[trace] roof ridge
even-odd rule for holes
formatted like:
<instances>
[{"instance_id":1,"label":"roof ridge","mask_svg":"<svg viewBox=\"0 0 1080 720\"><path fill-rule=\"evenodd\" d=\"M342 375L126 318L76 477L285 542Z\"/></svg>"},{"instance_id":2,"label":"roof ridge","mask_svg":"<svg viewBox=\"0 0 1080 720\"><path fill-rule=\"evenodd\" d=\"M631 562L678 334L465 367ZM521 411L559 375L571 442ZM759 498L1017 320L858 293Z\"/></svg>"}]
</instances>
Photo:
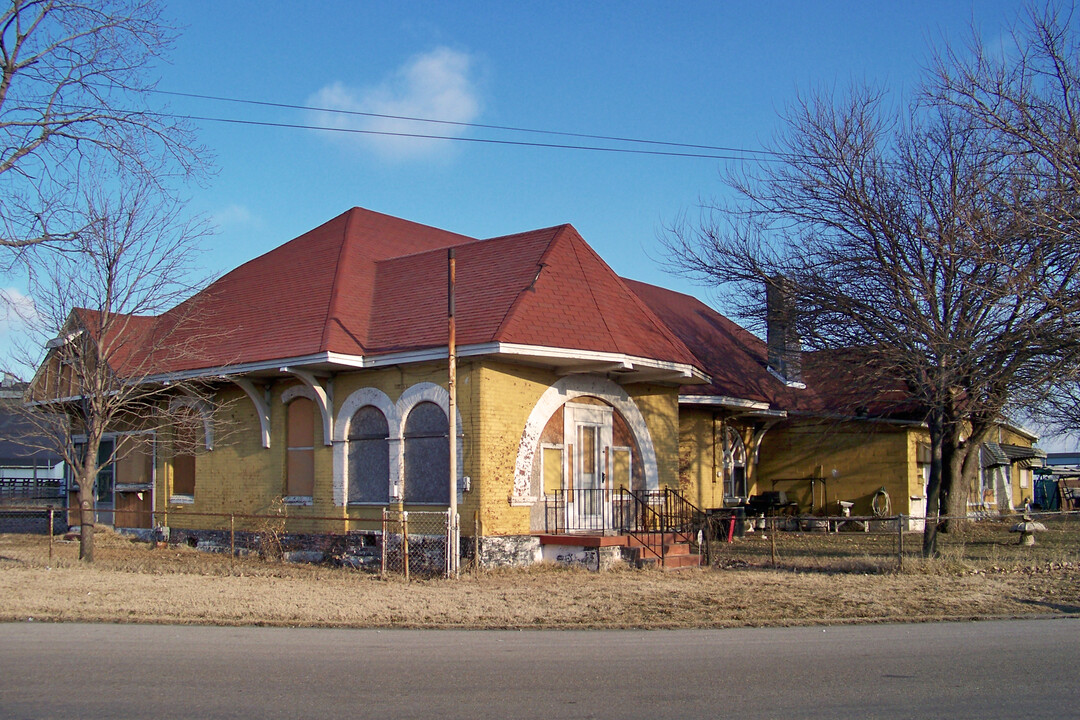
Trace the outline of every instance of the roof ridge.
<instances>
[{"instance_id":1,"label":"roof ridge","mask_svg":"<svg viewBox=\"0 0 1080 720\"><path fill-rule=\"evenodd\" d=\"M644 315L657 331L670 343L686 352L689 357L695 359L701 370L705 369L705 362L695 353L678 336L626 283L625 279L613 270L596 251L595 249L581 238L581 242L598 262L608 269L621 289ZM593 292L591 282L589 288L591 295Z\"/></svg>"},{"instance_id":2,"label":"roof ridge","mask_svg":"<svg viewBox=\"0 0 1080 720\"><path fill-rule=\"evenodd\" d=\"M529 235L533 235L545 232L554 231L559 231L566 228L573 228L572 223L561 223L556 225L504 235L489 237L478 241L485 242L491 240L500 240Z\"/></svg>"},{"instance_id":3,"label":"roof ridge","mask_svg":"<svg viewBox=\"0 0 1080 720\"><path fill-rule=\"evenodd\" d=\"M617 349L619 344L613 333L609 324L608 324L605 312L601 308L596 296L593 282L587 281L585 285L597 314L604 327L609 339ZM588 278L588 274L582 264L578 249L579 244L585 244L583 238L575 231L574 236L582 242L571 242L571 249L580 271L583 277ZM618 279L618 276L594 251L593 256L598 259L614 278Z\"/></svg>"},{"instance_id":4,"label":"roof ridge","mask_svg":"<svg viewBox=\"0 0 1080 720\"><path fill-rule=\"evenodd\" d=\"M636 293L632 287L626 286L634 300L648 313L654 323L659 323L662 332L676 342L683 346L692 357L696 357L704 369L705 363L697 353L690 349L690 345L686 344L666 322ZM619 275L619 279L624 286L628 283L635 283L649 287L655 288L669 294L687 298L702 305L702 307L719 315L750 337L763 343L765 342L748 330L737 323L732 322L728 316L715 310L697 298L662 285L655 285Z\"/></svg>"},{"instance_id":5,"label":"roof ridge","mask_svg":"<svg viewBox=\"0 0 1080 720\"><path fill-rule=\"evenodd\" d=\"M537 234L549 230L554 231L545 248L537 261L538 271L531 284L520 290L509 305L503 317L496 327L493 338L500 337L504 328L524 301L524 295L526 291L534 290L535 284L543 270L545 266L544 262L551 253L555 243L562 234L563 230L568 225L560 225L533 231L492 238L490 240L498 240L511 238L528 234Z\"/></svg>"},{"instance_id":6,"label":"roof ridge","mask_svg":"<svg viewBox=\"0 0 1080 720\"><path fill-rule=\"evenodd\" d=\"M330 326L338 306L341 285L340 281L344 268L343 258L348 244L349 232L354 222L356 216L355 207L347 211L348 216L345 223L338 252L331 293L323 323L322 334L320 340L320 349L324 350L328 349L329 344Z\"/></svg>"}]
</instances>

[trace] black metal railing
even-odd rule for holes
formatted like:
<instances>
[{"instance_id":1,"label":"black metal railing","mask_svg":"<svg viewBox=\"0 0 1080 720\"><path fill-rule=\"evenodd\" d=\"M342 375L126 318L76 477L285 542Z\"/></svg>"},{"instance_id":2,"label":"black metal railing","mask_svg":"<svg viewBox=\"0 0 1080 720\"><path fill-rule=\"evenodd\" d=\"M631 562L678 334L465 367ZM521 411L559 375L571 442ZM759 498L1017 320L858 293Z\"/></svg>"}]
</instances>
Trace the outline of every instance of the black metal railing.
<instances>
[{"instance_id":1,"label":"black metal railing","mask_svg":"<svg viewBox=\"0 0 1080 720\"><path fill-rule=\"evenodd\" d=\"M559 490L547 497L545 505L545 531L558 534L577 532L621 532L627 521L628 499L619 491L614 492L602 489L575 489L573 490Z\"/></svg>"},{"instance_id":2,"label":"black metal railing","mask_svg":"<svg viewBox=\"0 0 1080 720\"><path fill-rule=\"evenodd\" d=\"M668 488L635 491L621 487L615 490L593 489L560 490L547 497L545 505L545 531L557 534L568 533L616 533L629 535L643 548L663 562L666 554L665 543L684 542L696 545L698 531L704 521L705 514L675 490Z\"/></svg>"},{"instance_id":3,"label":"black metal railing","mask_svg":"<svg viewBox=\"0 0 1080 720\"><path fill-rule=\"evenodd\" d=\"M66 483L63 479L49 478L13 478L0 476L0 503L19 502L29 500L52 500L63 499L66 495Z\"/></svg>"}]
</instances>

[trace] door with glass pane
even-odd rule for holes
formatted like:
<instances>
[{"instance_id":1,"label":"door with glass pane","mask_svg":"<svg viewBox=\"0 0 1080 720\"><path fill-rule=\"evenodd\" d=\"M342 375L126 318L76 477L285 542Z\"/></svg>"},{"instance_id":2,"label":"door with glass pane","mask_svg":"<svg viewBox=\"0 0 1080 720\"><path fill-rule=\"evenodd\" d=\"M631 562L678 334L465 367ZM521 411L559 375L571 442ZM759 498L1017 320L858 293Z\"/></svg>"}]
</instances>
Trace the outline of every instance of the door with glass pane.
<instances>
[{"instance_id":1,"label":"door with glass pane","mask_svg":"<svg viewBox=\"0 0 1080 720\"><path fill-rule=\"evenodd\" d=\"M610 470L608 466L612 440L612 413L610 407L599 405L583 405L567 403L565 435L569 440L570 450L568 454L571 465L567 480L567 526L579 530L603 530L610 526L611 506Z\"/></svg>"}]
</instances>

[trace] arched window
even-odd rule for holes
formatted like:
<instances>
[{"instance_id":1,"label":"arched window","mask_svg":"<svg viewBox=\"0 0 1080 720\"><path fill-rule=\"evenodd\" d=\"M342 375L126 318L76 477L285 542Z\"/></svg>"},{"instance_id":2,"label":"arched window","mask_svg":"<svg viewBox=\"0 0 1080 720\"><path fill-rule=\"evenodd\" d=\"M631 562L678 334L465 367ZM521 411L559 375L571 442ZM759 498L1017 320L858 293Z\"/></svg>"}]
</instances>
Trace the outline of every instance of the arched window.
<instances>
[{"instance_id":1,"label":"arched window","mask_svg":"<svg viewBox=\"0 0 1080 720\"><path fill-rule=\"evenodd\" d=\"M287 438L286 495L290 497L311 497L313 493L314 477L314 404L309 398L299 397L287 404Z\"/></svg>"},{"instance_id":2,"label":"arched window","mask_svg":"<svg viewBox=\"0 0 1080 720\"><path fill-rule=\"evenodd\" d=\"M440 406L431 402L422 402L413 407L406 420L404 435L404 499L406 503L449 505L449 425L447 416Z\"/></svg>"},{"instance_id":3,"label":"arched window","mask_svg":"<svg viewBox=\"0 0 1080 720\"><path fill-rule=\"evenodd\" d=\"M725 486L724 490L726 498L743 498L747 497L746 474L746 463L747 457L745 445L741 436L732 426L726 426L724 433L723 445Z\"/></svg>"},{"instance_id":4,"label":"arched window","mask_svg":"<svg viewBox=\"0 0 1080 720\"><path fill-rule=\"evenodd\" d=\"M389 499L389 430L386 418L378 408L369 405L361 408L353 415L349 425L348 446L348 503L387 503Z\"/></svg>"}]
</instances>

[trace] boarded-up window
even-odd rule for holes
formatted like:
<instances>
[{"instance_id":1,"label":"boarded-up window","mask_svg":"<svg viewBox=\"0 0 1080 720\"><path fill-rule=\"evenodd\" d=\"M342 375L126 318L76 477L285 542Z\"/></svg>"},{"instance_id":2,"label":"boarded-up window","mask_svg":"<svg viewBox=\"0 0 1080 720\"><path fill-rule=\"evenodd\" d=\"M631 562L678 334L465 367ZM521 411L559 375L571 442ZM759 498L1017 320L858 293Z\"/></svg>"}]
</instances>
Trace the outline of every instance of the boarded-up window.
<instances>
[{"instance_id":1,"label":"boarded-up window","mask_svg":"<svg viewBox=\"0 0 1080 720\"><path fill-rule=\"evenodd\" d=\"M60 371L59 392L56 394L60 397L69 397L75 394L74 388L75 386L73 366L66 362L60 361Z\"/></svg>"},{"instance_id":2,"label":"boarded-up window","mask_svg":"<svg viewBox=\"0 0 1080 720\"><path fill-rule=\"evenodd\" d=\"M563 452L561 446L553 445L543 445L542 452L543 490L546 495L552 495L559 491L563 490Z\"/></svg>"},{"instance_id":3,"label":"boarded-up window","mask_svg":"<svg viewBox=\"0 0 1080 720\"><path fill-rule=\"evenodd\" d=\"M98 503L112 504L115 480L115 466L113 462L114 442L111 438L101 440L98 451L98 471L95 486L95 496Z\"/></svg>"},{"instance_id":4,"label":"boarded-up window","mask_svg":"<svg viewBox=\"0 0 1080 720\"><path fill-rule=\"evenodd\" d=\"M626 447L614 447L612 450L612 481L609 487L616 488L631 488L632 458L632 452L630 448Z\"/></svg>"},{"instance_id":5,"label":"boarded-up window","mask_svg":"<svg viewBox=\"0 0 1080 720\"><path fill-rule=\"evenodd\" d=\"M287 464L286 495L292 497L309 497L313 495L314 475L314 403L306 398L297 398L287 405Z\"/></svg>"},{"instance_id":6,"label":"boarded-up window","mask_svg":"<svg viewBox=\"0 0 1080 720\"><path fill-rule=\"evenodd\" d=\"M449 426L448 419L442 408L432 402L423 402L416 405L409 414L405 424L404 451L405 477L404 501L409 503L449 505Z\"/></svg>"},{"instance_id":7,"label":"boarded-up window","mask_svg":"<svg viewBox=\"0 0 1080 720\"><path fill-rule=\"evenodd\" d=\"M387 503L389 499L389 462L388 423L382 412L374 406L365 406L355 413L350 421L348 443L348 459L349 503Z\"/></svg>"},{"instance_id":8,"label":"boarded-up window","mask_svg":"<svg viewBox=\"0 0 1080 720\"><path fill-rule=\"evenodd\" d=\"M117 485L143 485L148 486L152 484L152 448L149 435L131 435L121 437L117 454L115 481Z\"/></svg>"},{"instance_id":9,"label":"boarded-up window","mask_svg":"<svg viewBox=\"0 0 1080 720\"><path fill-rule=\"evenodd\" d=\"M177 421L174 428L173 443L173 484L172 495L194 496L196 481L196 459L197 445L201 428L201 419L197 412L190 408L183 407L178 409Z\"/></svg>"}]
</instances>

